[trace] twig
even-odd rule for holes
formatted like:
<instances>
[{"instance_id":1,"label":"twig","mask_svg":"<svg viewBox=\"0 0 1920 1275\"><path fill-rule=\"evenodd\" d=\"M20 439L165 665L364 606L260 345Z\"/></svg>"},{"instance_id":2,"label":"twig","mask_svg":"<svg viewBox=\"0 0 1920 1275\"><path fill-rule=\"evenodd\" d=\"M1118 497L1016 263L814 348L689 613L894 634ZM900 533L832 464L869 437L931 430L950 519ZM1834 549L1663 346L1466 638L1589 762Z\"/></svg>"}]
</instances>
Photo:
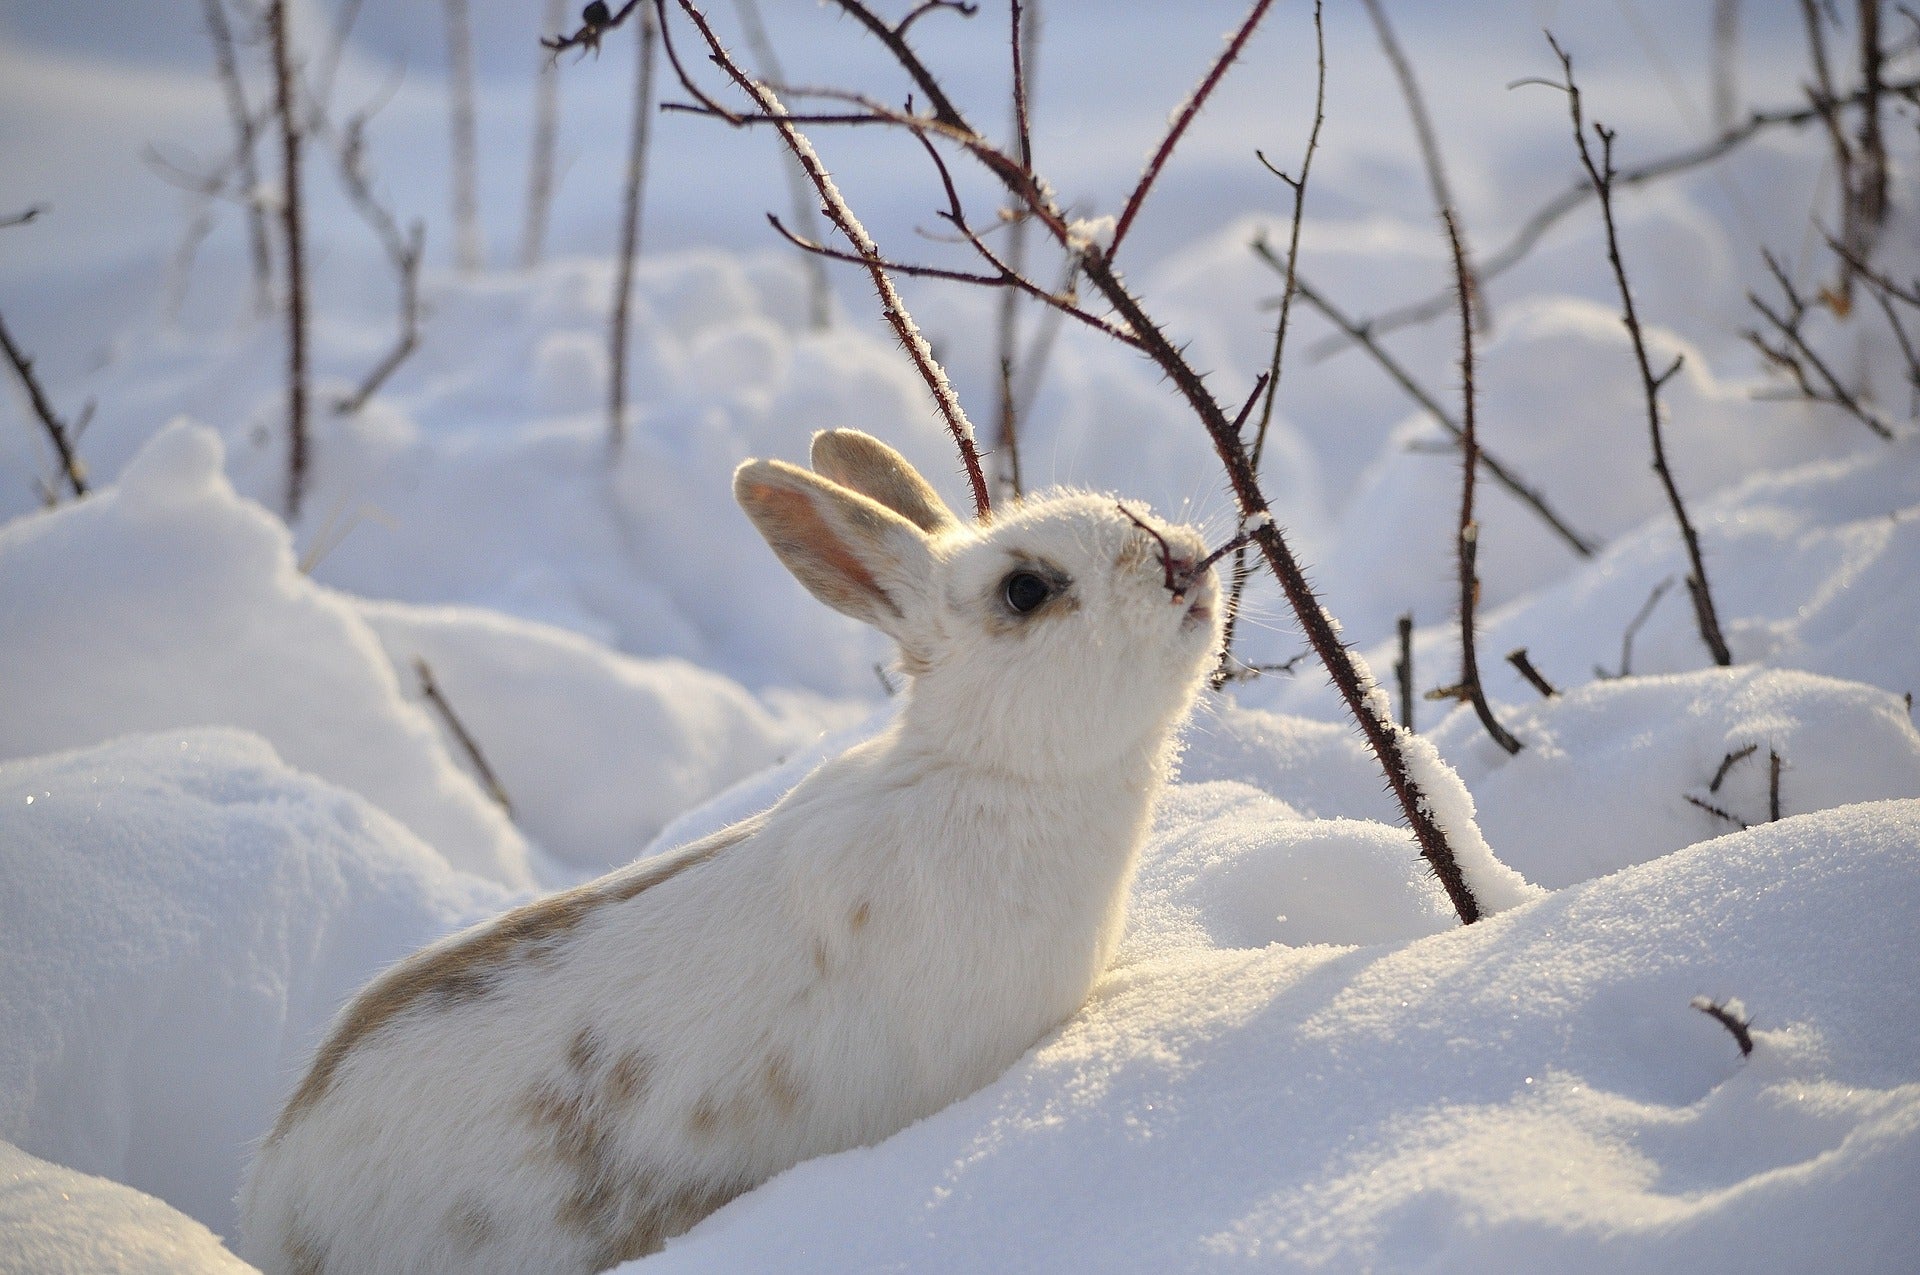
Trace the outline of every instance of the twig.
<instances>
[{"instance_id":1,"label":"twig","mask_svg":"<svg viewBox=\"0 0 1920 1275\"><path fill-rule=\"evenodd\" d=\"M636 77L631 121L630 144L625 172L617 276L609 333L610 378L609 383L608 436L610 451L617 456L624 445L626 429L628 334L632 290L641 232L641 221L651 132L655 51L658 28L654 11L648 10L642 17L636 49Z\"/></svg>"},{"instance_id":2,"label":"twig","mask_svg":"<svg viewBox=\"0 0 1920 1275\"><path fill-rule=\"evenodd\" d=\"M47 205L33 205L19 213L0 218L0 230L29 224L49 210Z\"/></svg>"},{"instance_id":3,"label":"twig","mask_svg":"<svg viewBox=\"0 0 1920 1275\"><path fill-rule=\"evenodd\" d=\"M482 268L485 252L478 210L477 169L477 143L474 101L474 66L471 21L467 0L443 0L449 57L449 96L451 133L452 207L456 235L457 261L461 274L472 275Z\"/></svg>"},{"instance_id":4,"label":"twig","mask_svg":"<svg viewBox=\"0 0 1920 1275\"><path fill-rule=\"evenodd\" d=\"M743 35L759 69L761 79L780 84L785 78L777 53L767 34L756 0L734 0ZM806 239L820 240L819 216L805 171L789 153L782 166L788 185L794 223ZM824 263L817 255L805 254L801 259L808 278L809 324L814 331L825 331L831 324L831 288Z\"/></svg>"},{"instance_id":5,"label":"twig","mask_svg":"<svg viewBox=\"0 0 1920 1275\"><path fill-rule=\"evenodd\" d=\"M1777 751L1769 749L1769 820L1776 823L1782 818L1781 785L1782 760Z\"/></svg>"},{"instance_id":6,"label":"twig","mask_svg":"<svg viewBox=\"0 0 1920 1275\"><path fill-rule=\"evenodd\" d=\"M75 497L87 495L86 468L74 451L74 435L55 411L33 371L33 362L14 341L4 323L0 319L0 347L21 381L35 415L39 419L55 450L62 474Z\"/></svg>"},{"instance_id":7,"label":"twig","mask_svg":"<svg viewBox=\"0 0 1920 1275\"><path fill-rule=\"evenodd\" d=\"M539 263L544 250L553 195L558 118L558 69L551 55L540 57L536 73L534 124L529 153L526 205L518 261L523 269L531 269ZM568 0L547 0L541 31L557 29L565 15Z\"/></svg>"},{"instance_id":8,"label":"twig","mask_svg":"<svg viewBox=\"0 0 1920 1275\"><path fill-rule=\"evenodd\" d=\"M1704 143L1616 172L1615 189L1633 187L1716 162L1772 127L1801 127L1820 118L1820 110L1812 107L1791 107L1752 112L1742 124ZM1477 262L1482 286L1521 263L1551 228L1594 197L1592 186L1583 174L1539 207L1496 252ZM1354 328L1380 335L1437 318L1452 309L1452 289L1447 289L1357 323ZM1317 344L1309 351L1317 359L1337 352L1354 340L1353 331L1344 331ZM1910 95L1920 89L1920 77L1886 84L1887 94ZM1838 100L1833 105L1843 108L1857 106L1866 98L1863 90Z\"/></svg>"},{"instance_id":9,"label":"twig","mask_svg":"<svg viewBox=\"0 0 1920 1275\"><path fill-rule=\"evenodd\" d=\"M606 33L622 24L642 4L644 0L626 0L617 11L610 11L604 0L590 0L582 12L582 24L573 34L544 38L540 41L554 57L566 50L577 48L597 55L600 41Z\"/></svg>"},{"instance_id":10,"label":"twig","mask_svg":"<svg viewBox=\"0 0 1920 1275\"><path fill-rule=\"evenodd\" d=\"M1692 524L1666 458L1659 400L1659 389L1681 369L1683 356L1677 356L1672 364L1657 376L1653 371L1618 242L1612 203L1614 171L1611 155L1615 132L1596 122L1593 129L1601 144L1601 156L1596 164L1586 139L1580 92L1574 80L1571 58L1549 33L1547 40L1562 64L1575 141L1580 161L1595 189L1605 230L1608 257L1623 304L1623 321L1629 334L1644 391L1655 471L1660 478L1679 527L1691 567L1687 581L1700 634L1717 666L1730 666L1733 660L1721 631L1696 532Z\"/></svg>"},{"instance_id":11,"label":"twig","mask_svg":"<svg viewBox=\"0 0 1920 1275\"><path fill-rule=\"evenodd\" d=\"M999 373L996 428L991 455L994 485L999 496L1017 500L1022 494L1023 483L1019 453L1020 424L1019 405L1014 388L1020 293L1008 288L1000 295L996 327L997 365ZM1033 170L1030 116L1032 91L1031 54L1038 35L1040 0L1009 0L1009 35L1011 74L1011 112L1015 154L1029 175ZM1015 275L1025 275L1029 219L1013 211L1005 260Z\"/></svg>"},{"instance_id":12,"label":"twig","mask_svg":"<svg viewBox=\"0 0 1920 1275\"><path fill-rule=\"evenodd\" d=\"M1300 298L1367 350L1386 374L1419 405L1458 443L1464 434L1461 424L1376 340L1375 335L1352 320L1302 276L1295 275L1295 288ZM1580 557L1593 557L1601 543L1574 531L1564 518L1551 507L1541 493L1522 479L1504 462L1482 447L1478 457L1488 476L1543 520L1549 528ZM1285 265L1274 254L1263 238L1256 237L1251 248L1273 270L1284 273Z\"/></svg>"},{"instance_id":13,"label":"twig","mask_svg":"<svg viewBox=\"0 0 1920 1275\"><path fill-rule=\"evenodd\" d=\"M283 164L281 206L283 250L286 256L288 348L289 446L285 512L289 523L298 518L308 479L308 375L307 356L308 324L302 194L300 171L302 131L295 99L296 89L288 28L287 0L271 0L268 16L276 85L276 113L279 123Z\"/></svg>"},{"instance_id":14,"label":"twig","mask_svg":"<svg viewBox=\"0 0 1920 1275\"><path fill-rule=\"evenodd\" d=\"M421 305L419 279L424 254L425 226L418 218L403 232L393 214L376 199L365 166L365 129L369 118L364 113L349 120L336 156L343 186L357 209L379 239L395 271L398 289L398 333L393 346L365 375L357 389L336 401L335 410L344 415L356 414L415 350L420 340Z\"/></svg>"},{"instance_id":15,"label":"twig","mask_svg":"<svg viewBox=\"0 0 1920 1275\"><path fill-rule=\"evenodd\" d=\"M256 159L258 125L247 100L236 57L232 32L225 10L225 0L203 0L203 11L235 139L233 159L240 177L255 289L255 312L264 316L272 307L272 267L265 214L256 195L261 185Z\"/></svg>"},{"instance_id":16,"label":"twig","mask_svg":"<svg viewBox=\"0 0 1920 1275\"><path fill-rule=\"evenodd\" d=\"M1363 0L1382 49L1392 68L1409 114L1423 162L1436 212L1443 222L1448 223L1448 235L1461 240L1456 272L1464 274L1469 296L1476 307L1476 322L1483 333L1491 329L1491 312L1459 227L1457 206L1451 191L1434 128L1410 61L1399 43L1380 0Z\"/></svg>"},{"instance_id":17,"label":"twig","mask_svg":"<svg viewBox=\"0 0 1920 1275\"><path fill-rule=\"evenodd\" d=\"M1559 692L1537 669L1531 661L1526 649L1522 647L1508 653L1506 659L1543 697L1551 699L1557 697Z\"/></svg>"},{"instance_id":18,"label":"twig","mask_svg":"<svg viewBox=\"0 0 1920 1275\"><path fill-rule=\"evenodd\" d=\"M1229 36L1227 44L1194 92L1180 109L1130 195L1116 223L1112 237L1105 249L1105 256L1110 259L1115 256L1160 172L1190 125L1243 49L1273 0L1254 0L1247 15Z\"/></svg>"},{"instance_id":19,"label":"twig","mask_svg":"<svg viewBox=\"0 0 1920 1275\"><path fill-rule=\"evenodd\" d=\"M1316 82L1313 117L1297 180L1277 168L1256 150L1257 159L1292 192L1292 207L1284 283L1269 361L1265 393L1251 451L1251 462L1256 473L1260 471L1275 409L1294 297L1298 282L1296 269L1307 185L1324 118L1326 75L1326 59L1322 0L1315 0L1313 13L1316 47ZM1236 553L1219 668L1215 674L1216 688L1232 655L1242 597L1251 577L1251 562L1245 549Z\"/></svg>"},{"instance_id":20,"label":"twig","mask_svg":"<svg viewBox=\"0 0 1920 1275\"><path fill-rule=\"evenodd\" d=\"M1753 292L1747 293L1749 302L1781 337L1783 345L1773 346L1754 328L1742 333L1769 362L1791 373L1805 398L1840 407L1883 440L1892 441L1896 435L1891 427L1852 393L1808 341L1801 329L1810 308L1772 252L1763 249L1763 259L1785 298L1788 310L1783 316ZM1809 367L1825 387L1823 393L1807 377ZM1842 261L1859 260L1848 251Z\"/></svg>"},{"instance_id":21,"label":"twig","mask_svg":"<svg viewBox=\"0 0 1920 1275\"><path fill-rule=\"evenodd\" d=\"M1441 209L1455 265L1460 313L1462 393L1462 493L1456 540L1461 644L1461 688L1490 737L1510 755L1517 754L1523 745L1497 720L1486 698L1478 669L1473 614L1480 590L1476 571L1478 527L1473 515L1475 477L1478 465L1473 349L1473 287L1465 254L1451 210Z\"/></svg>"},{"instance_id":22,"label":"twig","mask_svg":"<svg viewBox=\"0 0 1920 1275\"><path fill-rule=\"evenodd\" d=\"M1750 744L1740 749L1728 752L1723 758L1708 786L1708 792L1717 794L1730 771L1740 762L1753 755L1757 750L1758 744Z\"/></svg>"},{"instance_id":23,"label":"twig","mask_svg":"<svg viewBox=\"0 0 1920 1275\"><path fill-rule=\"evenodd\" d=\"M1400 725L1411 733L1415 728L1415 708L1413 650L1412 640L1414 628L1413 614L1409 612L1400 616L1397 621L1398 654L1394 664L1394 673L1398 685L1400 708Z\"/></svg>"},{"instance_id":24,"label":"twig","mask_svg":"<svg viewBox=\"0 0 1920 1275\"><path fill-rule=\"evenodd\" d=\"M416 656L413 663L423 696L434 708L460 747L489 794L511 819L513 815L513 807L507 793L476 742L438 685L431 668L425 659Z\"/></svg>"},{"instance_id":25,"label":"twig","mask_svg":"<svg viewBox=\"0 0 1920 1275\"><path fill-rule=\"evenodd\" d=\"M1707 813L1732 824L1744 831L1749 829L1750 825L1722 808L1690 794L1682 794L1684 800Z\"/></svg>"},{"instance_id":26,"label":"twig","mask_svg":"<svg viewBox=\"0 0 1920 1275\"><path fill-rule=\"evenodd\" d=\"M1633 642L1638 631L1646 622L1661 599L1671 588L1675 582L1674 577L1669 576L1656 585L1645 602L1626 627L1622 637L1620 667L1618 673L1609 673L1597 664L1594 669L1597 677L1614 680L1625 678L1631 675L1631 662Z\"/></svg>"},{"instance_id":27,"label":"twig","mask_svg":"<svg viewBox=\"0 0 1920 1275\"><path fill-rule=\"evenodd\" d=\"M1695 996L1690 1002L1690 1006L1712 1018L1723 1026L1734 1038L1744 1058L1751 1055L1754 1045L1750 1031L1752 1020L1746 1013L1744 1006L1738 999L1729 999L1723 1003L1714 1001L1704 996Z\"/></svg>"}]
</instances>

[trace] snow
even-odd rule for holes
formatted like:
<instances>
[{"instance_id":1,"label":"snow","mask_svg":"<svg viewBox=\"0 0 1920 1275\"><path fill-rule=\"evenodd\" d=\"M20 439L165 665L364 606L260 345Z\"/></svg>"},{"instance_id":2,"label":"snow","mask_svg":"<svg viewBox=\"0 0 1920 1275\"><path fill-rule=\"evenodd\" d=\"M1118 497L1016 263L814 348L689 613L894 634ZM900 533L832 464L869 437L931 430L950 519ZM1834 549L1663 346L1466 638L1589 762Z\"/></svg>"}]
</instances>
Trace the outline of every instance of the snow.
<instances>
[{"instance_id":1,"label":"snow","mask_svg":"<svg viewBox=\"0 0 1920 1275\"><path fill-rule=\"evenodd\" d=\"M565 169L545 263L462 278L448 269L439 16L371 5L341 61L337 108L392 94L369 128L371 168L401 217L429 220L424 344L357 417L331 410L392 339L391 277L315 159L314 487L300 518L282 518L281 330L247 315L244 237L224 206L189 275L166 267L192 212L136 165L149 139L180 160L218 153L227 123L191 6L124 31L56 6L0 5L0 215L49 202L33 225L0 230L0 306L64 412L99 404L80 444L95 493L41 509L50 453L16 395L0 395L0 1271L245 1270L226 1250L241 1167L345 999L385 964L468 923L749 816L890 717L886 642L807 597L727 500L731 471L747 457L802 458L813 429L854 425L897 445L957 509L970 504L951 440L857 268L837 273L832 325L808 328L807 276L761 216L788 205L777 138L663 115L634 295L629 433L611 458L603 422L617 184L630 79L613 53L563 66ZM1593 210L1576 211L1484 295L1494 331L1478 345L1479 437L1602 547L1580 558L1495 483L1479 487L1480 663L1494 711L1525 748L1508 757L1464 707L1420 700L1407 752L1490 917L1461 928L1385 792L1377 767L1312 657L1204 697L1140 862L1123 948L1090 1002L989 1087L879 1144L804 1163L738 1199L631 1271L1336 1269L1870 1272L1911 1266L1920 1194L1920 732L1920 459L1901 362L1867 307L1815 310L1808 334L1902 432L1886 445L1839 412L1790 402L1739 335L1769 245L1811 296L1828 275L1808 222L1832 209L1821 134L1769 131L1721 165L1621 192L1620 234L1656 364L1686 356L1663 395L1668 447L1737 664L1712 668L1685 592L1686 555L1649 460L1644 406ZM1264 466L1273 514L1368 666L1392 665L1396 617L1411 610L1416 688L1455 680L1457 460L1395 385L1298 302ZM1254 145L1292 172L1310 120L1313 56L1299 13L1276 14L1186 137L1128 235L1119 266L1224 403L1239 403L1269 362L1278 279L1247 252L1254 235L1285 242L1287 194L1249 158ZM1034 96L1034 151L1084 241L1104 245L1150 141L1243 9L1239 0L1048 8ZM1301 274L1360 317L1438 292L1452 280L1406 121L1363 15L1330 7L1328 114L1302 229ZM1476 256L1483 260L1574 173L1562 99L1506 84L1553 70L1534 4L1394 11L1428 93ZM1109 489L1227 539L1241 526L1208 441L1151 364L1068 323L1022 428L1025 479ZM1701 141L1708 5L1659 15L1673 81L1606 6L1548 6L1624 166ZM481 191L490 243L511 243L534 57L525 12L479 0ZM944 195L905 151L859 131L813 137L846 197L892 254L969 264L926 235ZM902 279L917 334L976 413L998 393L993 296ZM914 28L970 113L1001 121L1002 24L934 13ZM1798 103L1806 74L1797 15L1743 9L1743 107ZM798 7L767 14L793 84L863 75L841 24ZM1455 336L1446 319L1381 338L1442 404L1456 410ZM1255 580L1236 653L1253 665L1299 655L1297 625L1269 582ZM1918 271L1912 133L1903 127L1882 260L1897 279ZM503 810L420 687L422 659L512 802ZM1751 1057L1696 1002L1752 1015ZM1521 647L1560 693L1544 698L1500 657ZM959 191L985 226L995 193L962 172ZM310 47L330 14L293 6Z\"/></svg>"}]
</instances>

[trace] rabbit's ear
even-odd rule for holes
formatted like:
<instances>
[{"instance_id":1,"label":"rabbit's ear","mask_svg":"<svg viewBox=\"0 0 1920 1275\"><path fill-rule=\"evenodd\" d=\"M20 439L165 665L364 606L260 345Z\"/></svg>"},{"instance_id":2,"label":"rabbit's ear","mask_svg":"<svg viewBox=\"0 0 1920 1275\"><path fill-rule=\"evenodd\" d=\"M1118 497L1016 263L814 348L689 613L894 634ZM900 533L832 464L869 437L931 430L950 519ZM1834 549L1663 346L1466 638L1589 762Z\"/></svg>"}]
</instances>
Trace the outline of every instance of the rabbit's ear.
<instances>
[{"instance_id":1,"label":"rabbit's ear","mask_svg":"<svg viewBox=\"0 0 1920 1275\"><path fill-rule=\"evenodd\" d=\"M819 599L840 611L879 628L904 645L911 645L912 617L924 613L923 596L931 585L934 563L927 536L910 521L871 498L778 460L750 460L735 470L734 497L787 568Z\"/></svg>"},{"instance_id":2,"label":"rabbit's ear","mask_svg":"<svg viewBox=\"0 0 1920 1275\"><path fill-rule=\"evenodd\" d=\"M900 453L871 435L855 430L843 429L816 432L812 441L811 465L824 478L860 493L901 515L929 534L938 534L959 525L959 520L932 487Z\"/></svg>"}]
</instances>

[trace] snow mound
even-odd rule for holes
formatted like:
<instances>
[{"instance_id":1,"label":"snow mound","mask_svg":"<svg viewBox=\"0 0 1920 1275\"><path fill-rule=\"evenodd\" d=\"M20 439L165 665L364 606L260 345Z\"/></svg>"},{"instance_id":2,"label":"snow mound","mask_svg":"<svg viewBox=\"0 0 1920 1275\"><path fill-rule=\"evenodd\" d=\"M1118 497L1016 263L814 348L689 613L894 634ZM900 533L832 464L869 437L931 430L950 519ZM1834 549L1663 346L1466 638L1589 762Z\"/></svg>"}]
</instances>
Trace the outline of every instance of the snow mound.
<instances>
[{"instance_id":1,"label":"snow mound","mask_svg":"<svg viewBox=\"0 0 1920 1275\"><path fill-rule=\"evenodd\" d=\"M725 676L676 659L643 660L620 655L568 631L479 609L366 602L358 609L382 641L402 682L416 678L414 660L423 658L513 803L515 822L569 867L596 874L632 860L678 815L817 741L826 732L864 719L866 708L801 693L772 691L758 698Z\"/></svg>"},{"instance_id":2,"label":"snow mound","mask_svg":"<svg viewBox=\"0 0 1920 1275\"><path fill-rule=\"evenodd\" d=\"M1131 905L1128 940L1119 958L1122 964L1174 947L1259 948L1272 944L1377 943L1421 937L1459 924L1446 897L1419 860L1411 835L1403 829L1355 819L1306 819L1282 802L1238 783L1218 782L1171 787L1159 805L1151 845L1137 879Z\"/></svg>"},{"instance_id":3,"label":"snow mound","mask_svg":"<svg viewBox=\"0 0 1920 1275\"><path fill-rule=\"evenodd\" d=\"M1920 1235L1910 1203L1920 1183L1920 1062L1911 1049L1911 1024L1920 1012L1920 957L1910 925L1920 901L1920 800L1847 806L1728 836L1398 948L1220 950L1171 944L1110 972L1091 1004L993 1086L873 1148L808 1162L735 1202L638 1270L1112 1270L1327 1268L1881 1271L1900 1267ZM1688 1004L1694 995L1741 996L1755 1013L1755 1055L1743 1062L1731 1035Z\"/></svg>"},{"instance_id":4,"label":"snow mound","mask_svg":"<svg viewBox=\"0 0 1920 1275\"><path fill-rule=\"evenodd\" d=\"M267 1126L336 1007L377 969L459 925L500 909L513 898L497 885L456 871L405 828L358 797L285 767L265 740L235 731L205 730L128 738L94 748L0 765L0 1032L0 1136L37 1156L138 1187L224 1232L232 1229L234 1192L245 1150Z\"/></svg>"},{"instance_id":5,"label":"snow mound","mask_svg":"<svg viewBox=\"0 0 1920 1275\"><path fill-rule=\"evenodd\" d=\"M456 865L522 888L533 884L527 845L503 815L449 757L427 715L404 699L377 641L349 603L299 573L285 527L264 509L235 495L221 470L222 445L212 432L179 421L159 433L131 463L117 489L0 528L0 663L20 674L0 681L0 758L16 758L96 743L129 733L219 724L263 734L288 763L363 795L408 826Z\"/></svg>"},{"instance_id":6,"label":"snow mound","mask_svg":"<svg viewBox=\"0 0 1920 1275\"><path fill-rule=\"evenodd\" d=\"M1455 710L1430 735L1457 764L1476 797L1483 831L1506 859L1543 886L1560 887L1658 857L1741 826L1765 823L1771 818L1771 756L1780 757L1779 799L1783 815L1792 815L1884 798L1920 797L1920 738L1901 699L1876 688L1803 673L1748 667L1592 683L1555 698L1502 707L1501 720L1526 746L1511 758L1492 742L1470 710Z\"/></svg>"},{"instance_id":7,"label":"snow mound","mask_svg":"<svg viewBox=\"0 0 1920 1275\"><path fill-rule=\"evenodd\" d=\"M231 1254L206 1227L152 1197L110 1181L49 1164L0 1141L0 1273L10 1275L98 1275L240 1275L255 1269Z\"/></svg>"}]
</instances>

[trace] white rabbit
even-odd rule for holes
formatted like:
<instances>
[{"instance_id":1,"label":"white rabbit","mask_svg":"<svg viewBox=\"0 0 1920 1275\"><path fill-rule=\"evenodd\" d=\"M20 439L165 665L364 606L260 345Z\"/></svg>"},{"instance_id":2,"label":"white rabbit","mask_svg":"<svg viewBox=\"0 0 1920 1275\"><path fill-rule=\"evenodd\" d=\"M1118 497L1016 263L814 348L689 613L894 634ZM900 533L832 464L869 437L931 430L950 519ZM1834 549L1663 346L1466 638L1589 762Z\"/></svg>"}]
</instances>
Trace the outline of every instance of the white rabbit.
<instances>
[{"instance_id":1,"label":"white rabbit","mask_svg":"<svg viewBox=\"0 0 1920 1275\"><path fill-rule=\"evenodd\" d=\"M1121 934L1127 885L1183 719L1218 643L1218 583L1194 531L1138 520L1109 497L1069 492L1019 505L987 525L963 525L901 456L863 433L836 430L815 436L812 473L777 461L749 461L735 473L734 495L785 564L819 599L892 635L913 680L889 729L818 768L769 811L696 843L528 905L425 949L380 976L345 1009L257 1156L241 1192L243 1254L270 1273L593 1272L654 1249L733 1197L806 1157L875 1142L986 1084L1081 1005Z\"/></svg>"}]
</instances>

